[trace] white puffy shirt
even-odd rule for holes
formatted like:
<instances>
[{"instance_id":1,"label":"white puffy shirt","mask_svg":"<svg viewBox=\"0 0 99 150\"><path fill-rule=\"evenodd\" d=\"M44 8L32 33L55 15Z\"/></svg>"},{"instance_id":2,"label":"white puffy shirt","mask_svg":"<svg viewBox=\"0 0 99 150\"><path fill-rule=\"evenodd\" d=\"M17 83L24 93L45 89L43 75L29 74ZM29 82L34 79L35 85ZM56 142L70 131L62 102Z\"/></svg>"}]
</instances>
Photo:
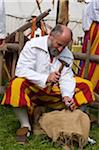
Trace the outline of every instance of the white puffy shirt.
<instances>
[{"instance_id":1,"label":"white puffy shirt","mask_svg":"<svg viewBox=\"0 0 99 150\"><path fill-rule=\"evenodd\" d=\"M91 0L91 2L90 2L86 5L84 10L83 11L82 23L82 27L84 31L88 31L89 30L91 25L93 21L95 21L99 22L99 0Z\"/></svg>"},{"instance_id":2,"label":"white puffy shirt","mask_svg":"<svg viewBox=\"0 0 99 150\"><path fill-rule=\"evenodd\" d=\"M73 73L71 68L73 60L73 56L69 49L65 48L61 54L56 58L55 57L52 63L50 63L50 55L49 53L47 44L48 36L42 36L44 37L40 37L34 38L27 42L20 54L16 68L15 75L18 77L23 77L27 79L31 82L34 83L43 88L46 87L46 82L48 77L50 73L54 71L58 71L59 68L61 64L58 58L63 56L63 59L67 59L65 61L71 65L68 67L64 67L61 73L61 76L59 80L59 84L62 96L62 97L67 96L69 96L71 99L74 93L75 87L75 80L73 76Z\"/></svg>"}]
</instances>

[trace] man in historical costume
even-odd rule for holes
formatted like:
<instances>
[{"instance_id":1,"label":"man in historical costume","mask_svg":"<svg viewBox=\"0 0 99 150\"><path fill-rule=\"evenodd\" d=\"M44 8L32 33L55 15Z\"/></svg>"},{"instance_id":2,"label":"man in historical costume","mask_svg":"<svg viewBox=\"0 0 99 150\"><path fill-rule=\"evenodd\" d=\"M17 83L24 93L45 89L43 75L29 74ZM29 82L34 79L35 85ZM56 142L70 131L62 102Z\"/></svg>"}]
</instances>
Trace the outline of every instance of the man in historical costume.
<instances>
[{"instance_id":1,"label":"man in historical costume","mask_svg":"<svg viewBox=\"0 0 99 150\"><path fill-rule=\"evenodd\" d=\"M92 88L92 84L87 80L82 79L78 77L74 77L72 70L73 56L72 54L66 46L68 45L72 38L72 34L70 29L64 25L61 25L57 24L52 30L49 35L41 37L34 38L27 42L20 54L16 68L15 76L17 76L12 80L11 80L1 103L3 105L12 105L14 108L15 113L19 121L20 121L21 127L17 132L17 141L21 143L25 143L26 141L27 136L29 136L29 132L27 131L31 130L31 126L29 120L27 112L27 108L31 108L32 106L32 102L38 105L41 105L50 107L54 109L61 109L65 107L67 107L71 110L73 110L79 106L94 101L94 97ZM23 138L22 139L24 133L25 137ZM60 69L61 67L61 71L59 71Z\"/></svg>"},{"instance_id":2,"label":"man in historical costume","mask_svg":"<svg viewBox=\"0 0 99 150\"><path fill-rule=\"evenodd\" d=\"M82 25L82 27L85 33L83 45L82 50L83 53L86 53L87 45L89 40L91 42L90 53L92 55L99 55L99 1L97 0L86 0L87 3L83 12ZM89 67L88 76L88 80L90 80L92 82L94 89L95 92L99 93L99 77L98 73L99 69L99 64L97 64L93 62L91 62ZM79 74L79 75L83 77L84 71L85 63L84 61L81 65L81 70Z\"/></svg>"}]
</instances>

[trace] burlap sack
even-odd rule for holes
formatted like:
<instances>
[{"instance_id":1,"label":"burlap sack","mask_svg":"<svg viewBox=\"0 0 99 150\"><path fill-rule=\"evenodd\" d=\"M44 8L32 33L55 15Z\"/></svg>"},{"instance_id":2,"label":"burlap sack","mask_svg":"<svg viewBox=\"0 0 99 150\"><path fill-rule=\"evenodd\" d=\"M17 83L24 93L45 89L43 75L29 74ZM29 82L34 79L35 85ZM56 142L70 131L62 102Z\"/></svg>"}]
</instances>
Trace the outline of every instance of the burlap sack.
<instances>
[{"instance_id":1,"label":"burlap sack","mask_svg":"<svg viewBox=\"0 0 99 150\"><path fill-rule=\"evenodd\" d=\"M79 143L77 144L79 148L79 149L83 149L83 147L87 142L88 137L89 135L90 125L90 121L88 116L80 110L76 109L78 110L76 110L72 112L68 110L57 111L53 111L48 113L44 113L44 115L40 118L39 122L41 127L52 140L57 143L61 145L73 145L75 143Z\"/></svg>"}]
</instances>

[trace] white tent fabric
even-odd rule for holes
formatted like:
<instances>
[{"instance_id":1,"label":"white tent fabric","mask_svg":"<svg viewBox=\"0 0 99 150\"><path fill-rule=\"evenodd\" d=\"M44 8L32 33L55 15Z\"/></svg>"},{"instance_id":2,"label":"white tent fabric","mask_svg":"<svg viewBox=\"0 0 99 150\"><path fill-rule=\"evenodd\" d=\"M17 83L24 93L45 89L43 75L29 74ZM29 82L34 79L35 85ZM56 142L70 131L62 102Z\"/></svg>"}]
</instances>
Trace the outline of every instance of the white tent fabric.
<instances>
[{"instance_id":1,"label":"white tent fabric","mask_svg":"<svg viewBox=\"0 0 99 150\"><path fill-rule=\"evenodd\" d=\"M2 0L0 0L0 39L4 39L6 35L6 31L5 28L6 30L5 26L5 22L6 24L5 19L5 12L4 1Z\"/></svg>"},{"instance_id":2,"label":"white tent fabric","mask_svg":"<svg viewBox=\"0 0 99 150\"><path fill-rule=\"evenodd\" d=\"M36 16L40 15L40 12L37 6L36 0L5 0L6 14L7 30L7 32L11 33L12 32L17 28L20 26L22 26L26 20L31 19L29 18L33 15L37 15ZM41 11L43 12L48 9L49 9L50 7L51 11L47 17L45 18L44 18L49 25L50 23L53 27L55 25L57 5L52 6L52 0L41 0L40 7L41 7ZM57 4L56 2L55 4ZM11 24L13 25L10 25Z\"/></svg>"},{"instance_id":3,"label":"white tent fabric","mask_svg":"<svg viewBox=\"0 0 99 150\"><path fill-rule=\"evenodd\" d=\"M36 2L36 0L3 0L5 1L6 19L6 29L7 33L10 33L14 31L18 28L23 25L25 21L31 17L33 15L39 16L40 12L38 9ZM70 21L69 26L73 31L74 37L74 39L77 39L77 36L83 36L83 32L81 23L82 19L82 12L84 5L84 3L78 3L77 0L69 0L69 17ZM58 0L54 0L54 5L53 7L52 0L39 0L41 9L42 11L43 12L48 9L49 9L50 7L51 11L48 16L44 18L47 24L51 25L53 27L56 23L56 22L57 4Z\"/></svg>"}]
</instances>

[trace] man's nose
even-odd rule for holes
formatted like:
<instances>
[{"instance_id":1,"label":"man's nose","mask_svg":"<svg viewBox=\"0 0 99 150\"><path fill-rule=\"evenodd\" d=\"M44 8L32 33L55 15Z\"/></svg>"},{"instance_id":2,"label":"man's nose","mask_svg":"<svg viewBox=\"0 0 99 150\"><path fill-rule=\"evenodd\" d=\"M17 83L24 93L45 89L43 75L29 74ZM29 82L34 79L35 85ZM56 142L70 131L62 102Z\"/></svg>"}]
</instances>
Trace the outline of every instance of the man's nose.
<instances>
[{"instance_id":1,"label":"man's nose","mask_svg":"<svg viewBox=\"0 0 99 150\"><path fill-rule=\"evenodd\" d=\"M63 46L61 46L57 48L60 53L63 49Z\"/></svg>"}]
</instances>

